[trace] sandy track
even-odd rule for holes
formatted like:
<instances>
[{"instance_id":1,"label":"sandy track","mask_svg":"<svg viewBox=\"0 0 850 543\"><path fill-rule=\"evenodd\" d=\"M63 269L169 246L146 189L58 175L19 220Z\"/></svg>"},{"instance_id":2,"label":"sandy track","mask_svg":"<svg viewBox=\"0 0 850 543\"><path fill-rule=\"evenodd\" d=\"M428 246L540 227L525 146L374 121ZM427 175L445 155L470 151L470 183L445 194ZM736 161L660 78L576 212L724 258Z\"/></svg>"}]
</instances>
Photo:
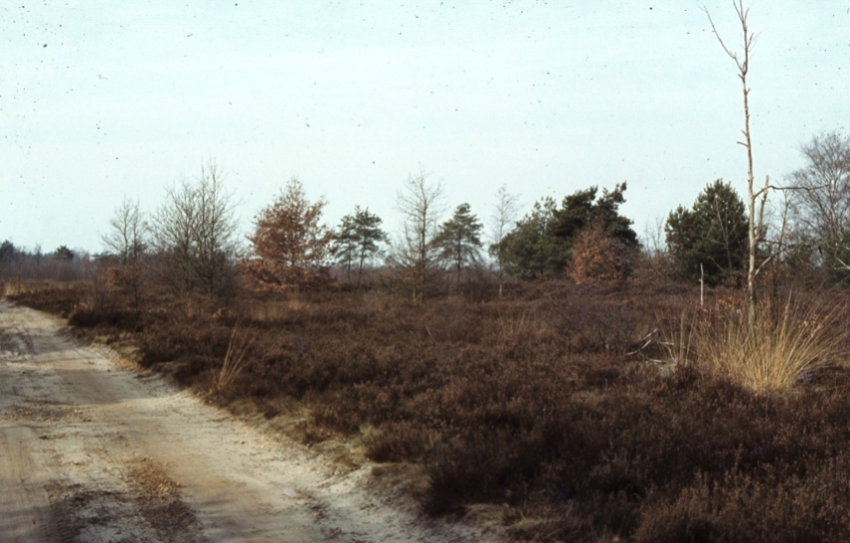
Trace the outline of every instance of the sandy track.
<instances>
[{"instance_id":1,"label":"sandy track","mask_svg":"<svg viewBox=\"0 0 850 543\"><path fill-rule=\"evenodd\" d=\"M276 441L156 377L119 369L105 348L80 346L60 334L57 326L45 315L0 301L0 542L118 542L122 541L205 542L449 542L497 540L497 533L482 534L471 527L434 522L417 515L410 504L368 493L368 468L344 475L335 475L328 465L296 444Z\"/></svg>"}]
</instances>

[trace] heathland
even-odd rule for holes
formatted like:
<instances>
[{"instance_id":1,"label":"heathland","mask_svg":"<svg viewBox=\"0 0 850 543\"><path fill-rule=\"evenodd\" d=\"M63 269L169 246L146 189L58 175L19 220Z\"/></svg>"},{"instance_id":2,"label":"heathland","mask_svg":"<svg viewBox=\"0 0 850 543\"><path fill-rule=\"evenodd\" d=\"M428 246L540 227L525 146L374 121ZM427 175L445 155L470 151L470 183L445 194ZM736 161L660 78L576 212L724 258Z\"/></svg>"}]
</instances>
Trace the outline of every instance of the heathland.
<instances>
[{"instance_id":1,"label":"heathland","mask_svg":"<svg viewBox=\"0 0 850 543\"><path fill-rule=\"evenodd\" d=\"M508 526L517 540L674 542L687 541L846 541L850 536L850 394L850 376L843 356L847 349L847 297L845 291L825 290L781 294L765 300L757 321L748 324L741 290L709 289L701 305L698 288L635 280L573 284L558 280L509 285L500 297L494 285L414 302L381 289L338 285L293 292L244 291L229 297L152 295L136 306L122 292L96 282L7 284L8 299L63 316L82 334L105 342L143 366L161 371L210 401L246 416L261 417L292 438L327 451L342 465L358 466L367 461L408 474L409 490L431 515L477 515Z\"/></svg>"}]
</instances>

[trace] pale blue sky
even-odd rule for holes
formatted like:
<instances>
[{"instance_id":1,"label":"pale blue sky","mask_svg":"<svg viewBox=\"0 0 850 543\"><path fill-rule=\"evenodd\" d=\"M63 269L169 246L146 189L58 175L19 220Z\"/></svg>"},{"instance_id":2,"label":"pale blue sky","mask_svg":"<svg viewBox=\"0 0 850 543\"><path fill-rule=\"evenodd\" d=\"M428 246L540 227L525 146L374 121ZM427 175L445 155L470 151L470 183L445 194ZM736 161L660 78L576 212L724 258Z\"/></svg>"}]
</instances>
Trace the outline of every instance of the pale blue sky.
<instances>
[{"instance_id":1,"label":"pale blue sky","mask_svg":"<svg viewBox=\"0 0 850 543\"><path fill-rule=\"evenodd\" d=\"M153 0L132 2L23 0L0 7L0 240L52 250L61 243L98 253L109 219L124 196L138 197L149 212L159 205L166 187L198 173L202 162L212 156L225 173L225 183L241 203L237 211L243 230L289 178L297 175L311 198L327 198L326 221L333 226L358 203L383 217L388 231L399 229L394 197L408 175L424 169L444 184L446 212L466 201L486 223L499 185L505 184L528 207L542 196L561 197L594 184L608 188L627 180L625 212L642 235L646 223L694 200L705 184L722 177L745 191L746 157L738 141L743 121L740 84L735 67L714 38L700 3L686 0L566 2L462 0L389 2ZM801 164L799 145L821 131L850 129L850 1L749 1L751 28L758 33L750 78L756 176L779 180ZM740 28L730 1L706 3L727 44L740 45Z\"/></svg>"}]
</instances>

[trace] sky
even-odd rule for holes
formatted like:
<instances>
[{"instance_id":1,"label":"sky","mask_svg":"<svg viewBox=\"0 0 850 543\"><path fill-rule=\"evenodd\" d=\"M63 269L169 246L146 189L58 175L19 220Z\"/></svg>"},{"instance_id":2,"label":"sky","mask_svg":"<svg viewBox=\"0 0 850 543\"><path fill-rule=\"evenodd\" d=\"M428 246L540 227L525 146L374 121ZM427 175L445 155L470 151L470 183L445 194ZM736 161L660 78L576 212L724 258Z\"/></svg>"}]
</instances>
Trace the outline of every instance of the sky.
<instances>
[{"instance_id":1,"label":"sky","mask_svg":"<svg viewBox=\"0 0 850 543\"><path fill-rule=\"evenodd\" d=\"M249 233L256 213L271 204L287 181L297 176L311 200L326 199L325 220L332 227L357 204L383 217L385 230L400 231L397 195L411 175L427 174L430 182L443 184L445 220L456 206L467 202L489 229L499 186L518 196L525 213L540 197L560 198L591 186L610 189L627 181L623 212L642 236L678 205L691 206L703 187L721 177L746 194L746 152L738 143L743 125L742 89L735 65L712 34L704 6L730 48L741 50L741 29L731 1L656 0L652 1L431 0L369 1L135 0L131 2L18 0L0 5L0 237L22 247L51 251L60 245L100 253L109 221L124 198L138 198L144 211L155 212L169 187L199 175L203 164L214 160L233 199L242 233ZM850 1L748 0L750 30L757 34L749 76L755 178L780 182L803 164L800 146L822 131L850 131Z\"/></svg>"}]
</instances>

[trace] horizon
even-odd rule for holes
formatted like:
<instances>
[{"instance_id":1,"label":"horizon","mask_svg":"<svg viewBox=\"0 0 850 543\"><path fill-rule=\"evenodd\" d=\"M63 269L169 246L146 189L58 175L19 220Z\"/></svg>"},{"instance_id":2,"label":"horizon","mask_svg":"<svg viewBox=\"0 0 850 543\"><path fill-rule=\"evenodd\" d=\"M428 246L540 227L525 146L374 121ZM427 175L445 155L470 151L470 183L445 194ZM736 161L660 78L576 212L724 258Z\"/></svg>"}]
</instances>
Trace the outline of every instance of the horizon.
<instances>
[{"instance_id":1,"label":"horizon","mask_svg":"<svg viewBox=\"0 0 850 543\"><path fill-rule=\"evenodd\" d=\"M497 189L503 185L523 203L518 220L542 197L561 198L594 185L609 190L624 180L628 186L621 212L640 236L679 205L690 207L703 188L718 178L730 182L743 198L746 193L746 154L738 142L744 116L737 70L712 33L700 3L668 1L637 3L607 1L586 5L553 5L539 1L391 4L379 1L344 7L327 1L295 6L264 2L209 6L199 0L164 7L153 2L101 9L90 0L69 8L32 5L0 8L8 60L0 74L0 113L3 117L0 184L6 197L0 212L0 240L49 252L62 245L96 254L103 250L100 238L124 197L137 198L148 214L159 206L166 188L197 175L204 160L215 160L222 169L226 189L236 195L241 234L248 234L253 218L293 176L301 179L310 201L326 198L325 222L332 228L358 204L380 216L388 233L400 230L394 198L409 175L425 170L445 186L445 221L456 206L466 202L487 228ZM798 148L820 132L847 131L846 79L850 69L850 14L846 5L761 1L748 2L750 29L758 35L749 77L756 183L768 173L776 183L804 164ZM729 2L710 2L707 7L720 33L732 48L739 44L740 25Z\"/></svg>"}]
</instances>

